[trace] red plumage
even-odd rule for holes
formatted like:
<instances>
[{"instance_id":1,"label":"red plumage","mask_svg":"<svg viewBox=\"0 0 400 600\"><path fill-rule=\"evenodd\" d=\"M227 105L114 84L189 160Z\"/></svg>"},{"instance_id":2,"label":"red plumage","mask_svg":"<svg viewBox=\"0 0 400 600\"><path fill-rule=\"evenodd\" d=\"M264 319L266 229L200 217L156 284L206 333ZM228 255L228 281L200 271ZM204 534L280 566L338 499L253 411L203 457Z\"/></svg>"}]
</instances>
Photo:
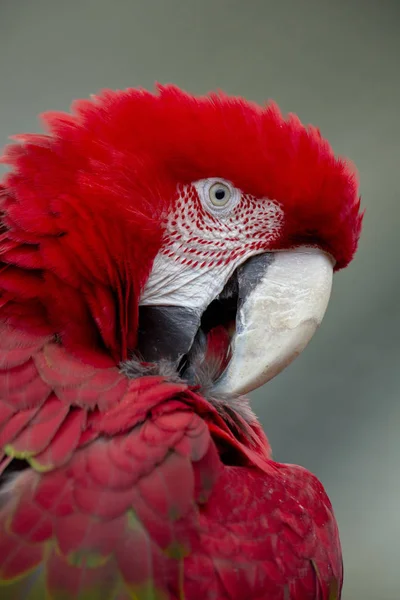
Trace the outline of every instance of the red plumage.
<instances>
[{"instance_id":1,"label":"red plumage","mask_svg":"<svg viewBox=\"0 0 400 600\"><path fill-rule=\"evenodd\" d=\"M6 424L0 429L1 445L30 460L34 470L18 482L0 513L0 578L4 583L16 579L15 585L4 587L3 598L22 598L45 585L36 568L46 559L46 584L52 598L65 591L75 598L84 598L89 589L96 590L98 598L119 598L126 586L132 588L141 600L154 597L177 599L232 598L270 598L329 599L329 586L341 581L341 563L337 530L326 494L316 478L299 467L277 464L270 459L268 444L256 423L250 439L233 431L207 402L181 383L171 383L155 376L129 381L115 368L105 370L82 365L53 342L19 337L14 330L2 329L0 356L9 355L8 386L3 388L2 412L7 411ZM27 389L25 378L19 378L22 370L31 371L29 390L29 409L21 398ZM14 345L24 345L24 351L14 355ZM18 363L19 371L13 376L13 364ZM96 394L103 406L96 409Z\"/></svg>"},{"instance_id":2,"label":"red plumage","mask_svg":"<svg viewBox=\"0 0 400 600\"><path fill-rule=\"evenodd\" d=\"M268 444L257 423L247 425L239 415L225 419L195 390L160 375L128 379L117 366L131 357L136 345L139 296L162 242L164 215L174 207L177 185L218 174L253 196L275 199L285 210L285 226L270 250L288 248L304 243L314 244L334 255L337 270L347 265L355 252L362 223L355 175L345 160L335 158L330 147L315 128L304 128L294 115L285 121L273 103L264 108L222 94L196 99L169 85L154 95L144 91L105 92L91 101L76 102L73 115L53 113L44 116L50 134L17 136L20 143L6 149L3 161L13 166L1 186L0 359L0 446L7 454L26 459L33 468L16 481L12 494L4 492L0 507L0 583L17 577L15 584L5 587L5 598L26 598L46 585L52 598L92 592L99 598L215 599L332 600L339 597L342 577L340 546L331 506L319 481L301 468L272 462ZM45 572L36 567L45 562Z\"/></svg>"}]
</instances>

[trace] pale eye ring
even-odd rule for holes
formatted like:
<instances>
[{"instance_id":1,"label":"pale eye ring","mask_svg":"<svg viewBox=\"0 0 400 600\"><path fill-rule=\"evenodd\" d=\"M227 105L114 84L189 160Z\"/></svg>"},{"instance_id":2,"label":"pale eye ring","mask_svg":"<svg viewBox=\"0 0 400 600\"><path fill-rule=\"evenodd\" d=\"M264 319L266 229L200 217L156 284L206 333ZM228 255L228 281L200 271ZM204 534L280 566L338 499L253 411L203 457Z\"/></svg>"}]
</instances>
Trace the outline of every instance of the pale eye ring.
<instances>
[{"instance_id":1,"label":"pale eye ring","mask_svg":"<svg viewBox=\"0 0 400 600\"><path fill-rule=\"evenodd\" d=\"M219 207L224 207L228 203L231 198L232 194L230 187L225 184L221 182L216 182L210 187L208 192L210 201L214 206Z\"/></svg>"}]
</instances>

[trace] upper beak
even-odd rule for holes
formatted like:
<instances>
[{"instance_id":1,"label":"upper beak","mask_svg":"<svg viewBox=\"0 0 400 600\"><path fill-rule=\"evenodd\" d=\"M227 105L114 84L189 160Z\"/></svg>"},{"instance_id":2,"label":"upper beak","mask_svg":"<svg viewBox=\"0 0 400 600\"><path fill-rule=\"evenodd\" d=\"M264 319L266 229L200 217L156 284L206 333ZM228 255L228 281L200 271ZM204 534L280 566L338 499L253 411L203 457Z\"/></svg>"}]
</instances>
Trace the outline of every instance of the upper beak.
<instances>
[{"instance_id":1,"label":"upper beak","mask_svg":"<svg viewBox=\"0 0 400 600\"><path fill-rule=\"evenodd\" d=\"M331 291L334 262L331 256L319 249L304 247L293 250L261 254L250 259L237 269L238 295L235 332L231 341L232 357L226 369L214 385L214 391L222 394L233 395L245 394L259 387L275 376L295 359L307 345L321 322L327 307ZM190 350L201 325L202 310L173 306L140 306L139 319L138 349L144 359L150 362L167 359L178 365L180 361Z\"/></svg>"},{"instance_id":2,"label":"upper beak","mask_svg":"<svg viewBox=\"0 0 400 600\"><path fill-rule=\"evenodd\" d=\"M236 331L232 340L232 357L227 368L215 385L215 390L221 393L238 394L247 393L259 387L275 376L293 361L308 344L322 320L327 307L331 291L333 271L333 258L319 249L305 247L290 251L283 251L272 254L265 254L254 257L238 269L239 298L236 322Z\"/></svg>"}]
</instances>

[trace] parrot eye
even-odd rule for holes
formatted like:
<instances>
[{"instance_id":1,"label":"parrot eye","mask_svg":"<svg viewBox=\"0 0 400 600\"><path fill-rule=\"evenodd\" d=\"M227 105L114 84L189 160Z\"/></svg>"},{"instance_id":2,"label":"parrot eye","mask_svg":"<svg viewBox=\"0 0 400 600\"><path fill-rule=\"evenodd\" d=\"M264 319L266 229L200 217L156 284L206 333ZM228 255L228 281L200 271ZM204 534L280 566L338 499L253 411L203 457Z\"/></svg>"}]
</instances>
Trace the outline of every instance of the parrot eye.
<instances>
[{"instance_id":1,"label":"parrot eye","mask_svg":"<svg viewBox=\"0 0 400 600\"><path fill-rule=\"evenodd\" d=\"M210 187L209 192L209 198L212 204L217 207L222 207L226 205L229 201L232 194L230 189L225 183L217 182Z\"/></svg>"},{"instance_id":2,"label":"parrot eye","mask_svg":"<svg viewBox=\"0 0 400 600\"><path fill-rule=\"evenodd\" d=\"M194 185L198 193L200 199L204 207L210 213L220 218L226 216L231 213L233 209L240 200L241 195L240 191L229 182L222 179L214 178L210 178L196 181Z\"/></svg>"}]
</instances>

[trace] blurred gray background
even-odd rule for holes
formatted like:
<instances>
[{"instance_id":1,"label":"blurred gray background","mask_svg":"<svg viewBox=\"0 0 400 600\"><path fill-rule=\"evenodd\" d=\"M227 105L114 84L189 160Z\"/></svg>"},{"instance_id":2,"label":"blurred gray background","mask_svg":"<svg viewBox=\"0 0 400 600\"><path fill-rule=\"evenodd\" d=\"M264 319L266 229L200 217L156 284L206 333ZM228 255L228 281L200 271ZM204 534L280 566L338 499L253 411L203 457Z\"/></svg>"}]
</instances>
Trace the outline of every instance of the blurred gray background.
<instances>
[{"instance_id":1,"label":"blurred gray background","mask_svg":"<svg viewBox=\"0 0 400 600\"><path fill-rule=\"evenodd\" d=\"M296 112L303 121L317 124L338 153L349 156L358 165L364 206L367 210L359 252L353 264L335 277L332 299L325 321L309 347L291 367L253 396L253 403L269 435L277 460L302 464L320 476L332 500L340 526L345 562L344 600L400 600L400 538L400 309L399 304L400 282L399 251L400 207L399 191L400 167L400 1L334 0L0 0L0 145L13 133L39 130L36 114L48 109L67 109L74 98L85 97L104 87L118 88L132 86L153 87L154 81L173 82L197 94L217 88L258 101L274 98L285 112Z\"/></svg>"}]
</instances>

